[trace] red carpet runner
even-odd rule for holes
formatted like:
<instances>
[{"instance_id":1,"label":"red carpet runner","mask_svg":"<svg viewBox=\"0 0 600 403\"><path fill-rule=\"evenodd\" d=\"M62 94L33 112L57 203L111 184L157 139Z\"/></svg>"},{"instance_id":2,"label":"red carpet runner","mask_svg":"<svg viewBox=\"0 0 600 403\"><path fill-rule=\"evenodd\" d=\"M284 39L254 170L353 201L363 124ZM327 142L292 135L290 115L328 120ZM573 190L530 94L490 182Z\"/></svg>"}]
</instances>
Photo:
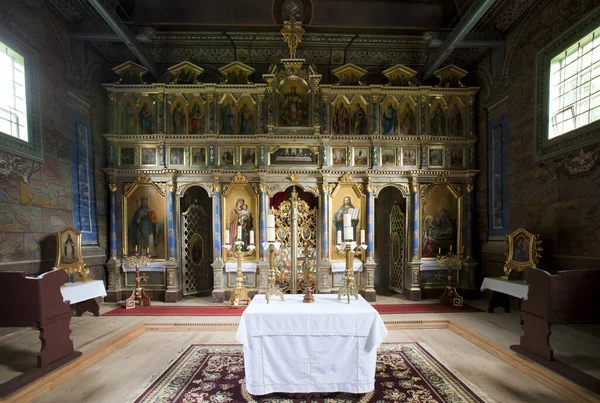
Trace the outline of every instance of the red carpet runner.
<instances>
[{"instance_id":1,"label":"red carpet runner","mask_svg":"<svg viewBox=\"0 0 600 403\"><path fill-rule=\"evenodd\" d=\"M117 308L106 313L101 316L239 316L243 313L245 306L236 309L225 306L153 306L149 307L137 307L133 309ZM447 313L470 312L483 312L482 310L468 305L457 307L432 303L426 304L402 304L372 305L381 314L407 314L430 313Z\"/></svg>"}]
</instances>

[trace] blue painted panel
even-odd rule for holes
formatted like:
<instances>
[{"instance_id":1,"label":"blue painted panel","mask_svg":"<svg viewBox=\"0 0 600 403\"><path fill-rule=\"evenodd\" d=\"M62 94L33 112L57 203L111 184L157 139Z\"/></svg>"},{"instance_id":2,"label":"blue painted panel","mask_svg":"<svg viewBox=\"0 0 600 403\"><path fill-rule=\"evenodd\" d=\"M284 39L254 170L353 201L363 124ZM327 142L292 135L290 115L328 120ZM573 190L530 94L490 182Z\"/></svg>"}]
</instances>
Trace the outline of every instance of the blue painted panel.
<instances>
[{"instance_id":1,"label":"blue painted panel","mask_svg":"<svg viewBox=\"0 0 600 403\"><path fill-rule=\"evenodd\" d=\"M91 128L91 123L89 118L71 109L70 114L71 148L72 184L73 202L73 216L75 228L82 232L82 242L86 244L98 244L96 221L96 210L95 206L93 148Z\"/></svg>"},{"instance_id":2,"label":"blue painted panel","mask_svg":"<svg viewBox=\"0 0 600 403\"><path fill-rule=\"evenodd\" d=\"M489 236L504 236L509 232L508 209L508 123L506 114L504 114L488 123L488 165L489 225Z\"/></svg>"}]
</instances>

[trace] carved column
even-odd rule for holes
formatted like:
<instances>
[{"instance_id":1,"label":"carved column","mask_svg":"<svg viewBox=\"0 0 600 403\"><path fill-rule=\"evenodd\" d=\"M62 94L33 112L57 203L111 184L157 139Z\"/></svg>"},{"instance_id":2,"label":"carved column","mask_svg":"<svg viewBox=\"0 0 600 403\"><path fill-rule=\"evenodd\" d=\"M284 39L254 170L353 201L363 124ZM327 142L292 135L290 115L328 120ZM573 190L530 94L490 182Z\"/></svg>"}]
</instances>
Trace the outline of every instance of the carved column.
<instances>
[{"instance_id":1,"label":"carved column","mask_svg":"<svg viewBox=\"0 0 600 403\"><path fill-rule=\"evenodd\" d=\"M213 232L214 230L213 242L214 260L211 265L213 268L213 275L214 283L212 297L213 302L224 302L224 289L223 284L224 278L223 273L224 263L222 259L222 235L221 224L222 220L221 213L221 187L219 183L215 183L213 186L213 194L212 198L213 206Z\"/></svg>"},{"instance_id":2,"label":"carved column","mask_svg":"<svg viewBox=\"0 0 600 403\"><path fill-rule=\"evenodd\" d=\"M273 130L275 123L274 91L273 85L274 81L274 75L270 74L262 75L267 84L265 100L265 110L267 126L267 133L273 133Z\"/></svg>"},{"instance_id":3,"label":"carved column","mask_svg":"<svg viewBox=\"0 0 600 403\"><path fill-rule=\"evenodd\" d=\"M313 87L313 94L312 98L313 102L313 122L314 134L320 134L321 130L321 109L322 111L321 102L321 94L319 84L321 77L320 75L313 75L309 77L312 79Z\"/></svg>"},{"instance_id":4,"label":"carved column","mask_svg":"<svg viewBox=\"0 0 600 403\"><path fill-rule=\"evenodd\" d=\"M465 202L466 202L465 210L466 214L465 231L465 251L467 256L472 256L473 246L473 196L474 184L467 184L466 189L467 193Z\"/></svg>"},{"instance_id":5,"label":"carved column","mask_svg":"<svg viewBox=\"0 0 600 403\"><path fill-rule=\"evenodd\" d=\"M209 145L208 150L208 165L209 167L214 168L217 164L217 149L216 145Z\"/></svg>"},{"instance_id":6,"label":"carved column","mask_svg":"<svg viewBox=\"0 0 600 403\"><path fill-rule=\"evenodd\" d=\"M374 259L375 215L375 211L374 190L372 185L368 183L367 188L367 226L366 224L367 259L364 265L366 274L366 282L364 296L365 300L372 302L376 300L376 295L374 287L374 273L376 265Z\"/></svg>"},{"instance_id":7,"label":"carved column","mask_svg":"<svg viewBox=\"0 0 600 403\"><path fill-rule=\"evenodd\" d=\"M379 134L379 98L376 94L372 96L371 109L371 133L377 135L375 134Z\"/></svg>"},{"instance_id":8,"label":"carved column","mask_svg":"<svg viewBox=\"0 0 600 403\"><path fill-rule=\"evenodd\" d=\"M183 282L182 276L182 272L177 260L175 228L176 214L174 201L175 193L175 186L172 180L168 180L166 188L167 210L167 261L165 265L166 269L166 277L167 287L165 295L165 302L177 302L183 298L183 290L182 286Z\"/></svg>"},{"instance_id":9,"label":"carved column","mask_svg":"<svg viewBox=\"0 0 600 403\"><path fill-rule=\"evenodd\" d=\"M329 98L327 94L323 94L322 97L322 111L321 130L323 134L329 134L329 124L328 126L329 120Z\"/></svg>"},{"instance_id":10,"label":"carved column","mask_svg":"<svg viewBox=\"0 0 600 403\"><path fill-rule=\"evenodd\" d=\"M329 191L330 191L328 183L324 182L321 186L320 208L321 214L321 258L319 270L320 274L317 279L319 293L330 293L330 271L331 265L329 261L329 247L330 243L329 234Z\"/></svg>"},{"instance_id":11,"label":"carved column","mask_svg":"<svg viewBox=\"0 0 600 403\"><path fill-rule=\"evenodd\" d=\"M121 281L120 267L121 265L117 244L117 219L116 215L117 209L117 195L116 195L118 187L115 183L109 183L110 203L110 229L109 240L110 258L106 264L108 275L108 285L106 301L109 302L115 302L120 299Z\"/></svg>"},{"instance_id":12,"label":"carved column","mask_svg":"<svg viewBox=\"0 0 600 403\"><path fill-rule=\"evenodd\" d=\"M260 219L259 224L259 243L260 259L257 265L258 271L257 275L259 280L258 285L259 289L259 293L264 293L268 285L268 276L269 264L267 260L268 251L263 246L267 239L266 236L266 216L269 211L267 189L265 184L261 183L259 186L259 215Z\"/></svg>"},{"instance_id":13,"label":"carved column","mask_svg":"<svg viewBox=\"0 0 600 403\"><path fill-rule=\"evenodd\" d=\"M420 209L420 193L419 184L417 181L413 181L412 188L412 202L413 208L412 215L413 213L412 228L412 260L409 265L411 272L410 286L408 288L408 293L407 297L413 300L421 300L420 277L420 253L419 249Z\"/></svg>"}]
</instances>

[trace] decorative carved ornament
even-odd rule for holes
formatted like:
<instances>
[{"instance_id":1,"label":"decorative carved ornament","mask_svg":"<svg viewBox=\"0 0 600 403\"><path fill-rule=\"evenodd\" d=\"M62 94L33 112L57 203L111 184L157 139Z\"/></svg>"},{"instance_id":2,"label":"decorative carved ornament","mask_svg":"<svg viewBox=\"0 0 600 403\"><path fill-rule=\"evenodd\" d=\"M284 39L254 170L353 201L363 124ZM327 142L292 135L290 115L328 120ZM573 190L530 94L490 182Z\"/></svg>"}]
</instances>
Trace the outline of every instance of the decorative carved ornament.
<instances>
[{"instance_id":1,"label":"decorative carved ornament","mask_svg":"<svg viewBox=\"0 0 600 403\"><path fill-rule=\"evenodd\" d=\"M596 148L586 152L584 149L561 156L546 165L546 167L550 174L550 182L554 182L557 178L559 173L563 171L569 176L575 176L588 173L596 166L600 152L600 148Z\"/></svg>"},{"instance_id":2,"label":"decorative carved ornament","mask_svg":"<svg viewBox=\"0 0 600 403\"><path fill-rule=\"evenodd\" d=\"M233 178L231 182L232 183L246 183L248 182L246 177L240 172L238 171Z\"/></svg>"},{"instance_id":3,"label":"decorative carved ornament","mask_svg":"<svg viewBox=\"0 0 600 403\"><path fill-rule=\"evenodd\" d=\"M40 170L42 165L41 163L25 159L5 153L0 153L0 175L6 179L13 175L18 175L25 184L29 184L29 179L32 174Z\"/></svg>"},{"instance_id":4,"label":"decorative carved ornament","mask_svg":"<svg viewBox=\"0 0 600 403\"><path fill-rule=\"evenodd\" d=\"M137 177L136 182L139 183L148 183L152 182L152 181L149 176L145 173L144 172L140 172Z\"/></svg>"},{"instance_id":5,"label":"decorative carved ornament","mask_svg":"<svg viewBox=\"0 0 600 403\"><path fill-rule=\"evenodd\" d=\"M295 59L296 57L296 50L298 46L302 41L302 37L305 32L301 26L301 22L296 20L292 15L290 20L284 22L284 28L280 31L284 38L284 40L288 45L290 53L290 58Z\"/></svg>"},{"instance_id":6,"label":"decorative carved ornament","mask_svg":"<svg viewBox=\"0 0 600 403\"><path fill-rule=\"evenodd\" d=\"M117 185L114 183L110 183L109 186L110 191L112 192L116 192L117 188Z\"/></svg>"},{"instance_id":7,"label":"decorative carved ornament","mask_svg":"<svg viewBox=\"0 0 600 403\"><path fill-rule=\"evenodd\" d=\"M343 183L354 183L354 181L350 173L348 172L347 172L341 177L340 178L340 182Z\"/></svg>"},{"instance_id":8,"label":"decorative carved ornament","mask_svg":"<svg viewBox=\"0 0 600 403\"><path fill-rule=\"evenodd\" d=\"M294 183L297 183L299 180L299 175L297 173L293 173L289 176L289 180Z\"/></svg>"}]
</instances>

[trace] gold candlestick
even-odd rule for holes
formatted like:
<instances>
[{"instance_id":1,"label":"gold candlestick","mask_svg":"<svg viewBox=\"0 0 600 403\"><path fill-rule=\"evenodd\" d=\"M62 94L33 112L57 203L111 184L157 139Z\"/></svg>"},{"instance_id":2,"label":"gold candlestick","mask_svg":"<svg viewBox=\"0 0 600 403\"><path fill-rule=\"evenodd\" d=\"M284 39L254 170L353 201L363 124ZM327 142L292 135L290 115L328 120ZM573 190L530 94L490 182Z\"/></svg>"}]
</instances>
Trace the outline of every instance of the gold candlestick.
<instances>
[{"instance_id":1,"label":"gold candlestick","mask_svg":"<svg viewBox=\"0 0 600 403\"><path fill-rule=\"evenodd\" d=\"M303 299L303 303L314 303L315 301L312 291L313 291L311 286L310 277L311 272L308 259L309 251L309 244L307 241L304 245L304 258L302 268L303 281L305 290L305 295Z\"/></svg>"},{"instance_id":2,"label":"gold candlestick","mask_svg":"<svg viewBox=\"0 0 600 403\"><path fill-rule=\"evenodd\" d=\"M135 267L136 271L136 287L129 298L125 302L125 309L135 308L137 301L140 306L150 306L152 302L150 298L141 287L141 281L147 281L148 277L146 274L140 275L140 266L149 266L151 259L149 255L139 255L137 254L133 256L127 256L125 254L122 258L123 264L128 267ZM137 253L137 246L136 251Z\"/></svg>"},{"instance_id":3,"label":"gold candlestick","mask_svg":"<svg viewBox=\"0 0 600 403\"><path fill-rule=\"evenodd\" d=\"M267 303L270 303L270 296L279 296L283 302L284 296L281 290L277 287L276 280L276 270L274 260L275 262L275 250L276 248L275 243L270 243L268 248L269 252L269 268L268 287L265 295L266 297Z\"/></svg>"},{"instance_id":4,"label":"gold candlestick","mask_svg":"<svg viewBox=\"0 0 600 403\"><path fill-rule=\"evenodd\" d=\"M448 273L447 277L448 283L443 294L440 298L440 304L449 304L451 303L455 306L463 306L463 297L459 295L452 283L452 268L456 267L458 272L463 264L463 256L453 254L450 249L449 253L445 255L438 255L437 260L440 266L441 267L448 267Z\"/></svg>"},{"instance_id":5,"label":"gold candlestick","mask_svg":"<svg viewBox=\"0 0 600 403\"><path fill-rule=\"evenodd\" d=\"M227 256L237 257L236 283L236 287L232 290L232 294L229 300L229 305L238 309L240 300L245 300L248 305L251 300L248 294L248 290L243 283L246 278L243 274L242 269L242 258L253 254L255 249L254 245L248 245L246 252L242 251L243 241L236 241L235 244L236 250L232 253L230 245L224 245L227 251Z\"/></svg>"},{"instance_id":6,"label":"gold candlestick","mask_svg":"<svg viewBox=\"0 0 600 403\"><path fill-rule=\"evenodd\" d=\"M346 269L343 277L344 283L338 291L338 300L341 300L341 296L347 295L347 303L350 303L350 295L354 296L357 301L358 299L358 288L354 281L353 261L356 256L363 258L367 245L356 245L353 241L348 240L337 247L345 251L346 261Z\"/></svg>"}]
</instances>

